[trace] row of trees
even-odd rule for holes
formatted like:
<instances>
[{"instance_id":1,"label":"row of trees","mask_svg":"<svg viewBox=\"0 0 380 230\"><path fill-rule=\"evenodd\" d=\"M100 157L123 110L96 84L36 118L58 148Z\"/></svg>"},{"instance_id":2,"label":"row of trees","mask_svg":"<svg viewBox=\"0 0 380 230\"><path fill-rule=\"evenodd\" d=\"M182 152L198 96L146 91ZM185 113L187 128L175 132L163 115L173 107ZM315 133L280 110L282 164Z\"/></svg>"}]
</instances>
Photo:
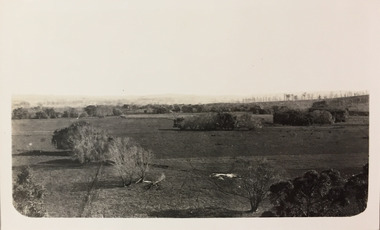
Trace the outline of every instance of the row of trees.
<instances>
[{"instance_id":1,"label":"row of trees","mask_svg":"<svg viewBox=\"0 0 380 230\"><path fill-rule=\"evenodd\" d=\"M281 100L286 101L308 100L312 100L316 99L320 100L324 99L341 98L351 97L364 95L368 95L368 91L355 92L350 91L346 92L331 92L322 94L320 93L309 93L305 92L297 94L290 93L286 93L281 96L259 96L241 99L243 103L260 102L281 101Z\"/></svg>"},{"instance_id":2,"label":"row of trees","mask_svg":"<svg viewBox=\"0 0 380 230\"><path fill-rule=\"evenodd\" d=\"M64 117L65 118L71 118L84 117L89 116L84 112L74 108L68 108L61 112L57 111L53 108L36 107L30 108L26 108L21 107L14 109L12 112L12 119L51 119Z\"/></svg>"},{"instance_id":3,"label":"row of trees","mask_svg":"<svg viewBox=\"0 0 380 230\"><path fill-rule=\"evenodd\" d=\"M94 117L119 116L125 114L154 114L177 113L195 113L218 112L250 112L256 114L271 114L274 109L265 109L258 105L230 104L186 105L180 105L177 104L173 105L145 105L141 106L133 105L113 106L97 105L90 105L83 108L70 108L58 109L42 107L25 108L21 107L13 109L12 114L12 119L40 119L69 118Z\"/></svg>"},{"instance_id":4,"label":"row of trees","mask_svg":"<svg viewBox=\"0 0 380 230\"><path fill-rule=\"evenodd\" d=\"M304 126L316 124L332 124L336 122L345 122L349 115L348 109L343 109L338 107L334 107L330 105L325 101L319 101L314 103L313 103L312 107L307 110L297 110L285 108L279 108L274 112L273 117L273 122L276 124L289 125L300 126Z\"/></svg>"},{"instance_id":5,"label":"row of trees","mask_svg":"<svg viewBox=\"0 0 380 230\"><path fill-rule=\"evenodd\" d=\"M229 113L222 113L211 113L201 114L193 116L182 118L176 118L174 121L173 127L178 128L181 130L226 130L243 129L252 130L262 128L262 120L255 117L251 114L247 113L236 115Z\"/></svg>"}]
</instances>

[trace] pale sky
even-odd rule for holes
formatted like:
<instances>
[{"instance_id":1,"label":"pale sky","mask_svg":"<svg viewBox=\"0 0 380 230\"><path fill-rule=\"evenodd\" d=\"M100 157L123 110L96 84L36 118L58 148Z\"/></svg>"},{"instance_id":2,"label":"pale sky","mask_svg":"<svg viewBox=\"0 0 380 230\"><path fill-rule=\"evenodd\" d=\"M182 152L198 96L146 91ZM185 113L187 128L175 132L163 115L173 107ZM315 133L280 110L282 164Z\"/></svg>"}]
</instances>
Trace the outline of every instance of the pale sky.
<instances>
[{"instance_id":1,"label":"pale sky","mask_svg":"<svg viewBox=\"0 0 380 230\"><path fill-rule=\"evenodd\" d=\"M229 1L221 0L183 1L173 0L137 1L121 0L24 0L2 2L2 71L7 78L13 80L10 88L13 94L40 94L129 95L162 94L243 95L268 93L337 90L369 90L374 82L373 78L378 76L379 26L379 1L335 0L321 0L315 1L295 0Z\"/></svg>"}]
</instances>

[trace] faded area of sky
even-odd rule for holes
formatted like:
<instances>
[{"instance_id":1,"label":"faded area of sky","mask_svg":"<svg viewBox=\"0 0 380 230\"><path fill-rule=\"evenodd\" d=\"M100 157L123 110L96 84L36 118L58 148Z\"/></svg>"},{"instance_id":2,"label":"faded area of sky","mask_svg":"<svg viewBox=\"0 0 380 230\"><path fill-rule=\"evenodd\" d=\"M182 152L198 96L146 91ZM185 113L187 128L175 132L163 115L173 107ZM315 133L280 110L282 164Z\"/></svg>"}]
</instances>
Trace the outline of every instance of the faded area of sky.
<instances>
[{"instance_id":1,"label":"faded area of sky","mask_svg":"<svg viewBox=\"0 0 380 230\"><path fill-rule=\"evenodd\" d=\"M9 83L12 94L70 94L93 95L137 95L178 94L217 95L247 95L269 93L340 90L364 90L371 89L377 69L378 31L378 1L330 0L309 1L299 0L266 0L244 1L208 0L179 1L175 0L139 1L123 0L19 0L2 2L2 72Z\"/></svg>"}]
</instances>

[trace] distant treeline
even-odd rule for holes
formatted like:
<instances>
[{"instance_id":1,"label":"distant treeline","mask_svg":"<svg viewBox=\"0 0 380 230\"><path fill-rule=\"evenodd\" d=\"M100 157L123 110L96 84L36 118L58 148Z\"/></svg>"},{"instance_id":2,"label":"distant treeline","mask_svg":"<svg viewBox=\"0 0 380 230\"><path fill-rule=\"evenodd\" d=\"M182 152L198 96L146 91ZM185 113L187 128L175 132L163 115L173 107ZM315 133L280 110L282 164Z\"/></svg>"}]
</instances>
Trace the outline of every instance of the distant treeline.
<instances>
[{"instance_id":1,"label":"distant treeline","mask_svg":"<svg viewBox=\"0 0 380 230\"><path fill-rule=\"evenodd\" d=\"M321 101L311 102L307 105L297 105L298 102L294 102L262 103L224 103L202 104L175 104L171 105L161 104L135 105L136 104L112 105L89 105L83 108L74 108L70 107L64 108L42 107L43 106L31 107L21 107L15 108L12 112L12 119L42 119L65 118L98 117L115 116L130 114L156 114L177 113L181 113L236 112L246 112L254 114L273 114L280 110L282 111L291 109L293 107L300 108L300 110L305 110L318 107L319 110L329 107L330 113L332 108L341 110L344 109L351 115L367 115L370 113L365 109L358 109L357 104L368 108L368 96L360 96L356 97L340 99L330 99Z\"/></svg>"},{"instance_id":2,"label":"distant treeline","mask_svg":"<svg viewBox=\"0 0 380 230\"><path fill-rule=\"evenodd\" d=\"M155 114L178 113L196 113L219 112L249 112L255 114L273 114L273 108L265 109L258 105L236 104L200 104L192 105L190 104L186 105L182 104L168 105L152 105L150 104L141 106L124 104L123 106L97 105L90 105L83 108L63 108L57 109L50 107L37 107L27 108L19 107L13 110L12 115L12 119L43 119L66 118L96 117L117 116L128 114Z\"/></svg>"}]
</instances>

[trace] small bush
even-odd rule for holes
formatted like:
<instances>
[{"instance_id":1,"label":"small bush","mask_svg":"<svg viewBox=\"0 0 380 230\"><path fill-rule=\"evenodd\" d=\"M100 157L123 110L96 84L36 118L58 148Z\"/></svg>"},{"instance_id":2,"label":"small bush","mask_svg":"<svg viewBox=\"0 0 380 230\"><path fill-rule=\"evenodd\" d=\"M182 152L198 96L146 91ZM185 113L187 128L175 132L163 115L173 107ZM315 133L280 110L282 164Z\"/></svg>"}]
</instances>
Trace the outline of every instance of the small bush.
<instances>
[{"instance_id":1,"label":"small bush","mask_svg":"<svg viewBox=\"0 0 380 230\"><path fill-rule=\"evenodd\" d=\"M115 116L119 116L123 114L123 113L120 109L116 108L113 108L113 115Z\"/></svg>"},{"instance_id":2,"label":"small bush","mask_svg":"<svg viewBox=\"0 0 380 230\"><path fill-rule=\"evenodd\" d=\"M29 168L23 167L20 172L17 176L16 180L13 186L13 202L15 207L21 214L32 217L43 217L47 215L47 213L44 207L43 200L45 194L45 190L43 186L34 183L34 179L31 174Z\"/></svg>"}]
</instances>

